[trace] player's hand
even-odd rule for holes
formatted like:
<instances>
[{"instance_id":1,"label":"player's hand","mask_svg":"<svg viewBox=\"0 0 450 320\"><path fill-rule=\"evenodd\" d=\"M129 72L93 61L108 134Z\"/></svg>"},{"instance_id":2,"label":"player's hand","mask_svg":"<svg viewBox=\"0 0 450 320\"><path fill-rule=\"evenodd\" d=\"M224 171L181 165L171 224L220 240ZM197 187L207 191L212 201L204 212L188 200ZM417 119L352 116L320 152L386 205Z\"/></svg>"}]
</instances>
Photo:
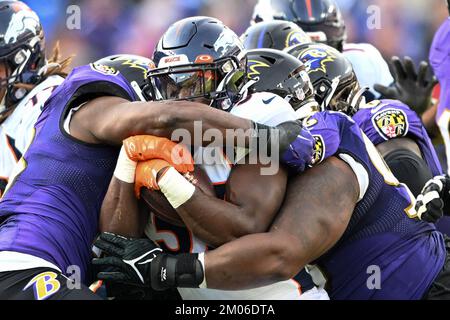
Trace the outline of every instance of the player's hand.
<instances>
[{"instance_id":1,"label":"player's hand","mask_svg":"<svg viewBox=\"0 0 450 320\"><path fill-rule=\"evenodd\" d=\"M95 243L95 246L103 250L108 257L93 260L93 264L98 268L99 272L97 276L100 280L113 283L125 283L129 285L133 285L149 287L151 274L151 263L157 256L162 254L162 249L158 247L156 243L148 239L130 239L117 235L109 233L103 233Z\"/></svg>"},{"instance_id":2,"label":"player's hand","mask_svg":"<svg viewBox=\"0 0 450 320\"><path fill-rule=\"evenodd\" d=\"M288 143L280 145L280 150L281 160L290 168L298 172L304 171L306 167L312 164L313 160L313 153L315 142L314 138L307 129L306 129L298 122L287 122L276 127L280 130L280 141L287 141ZM288 136L288 139L283 139L283 136Z\"/></svg>"},{"instance_id":3,"label":"player's hand","mask_svg":"<svg viewBox=\"0 0 450 320\"><path fill-rule=\"evenodd\" d=\"M194 169L193 160L192 156L185 146L176 143L164 138L145 135L147 136L136 136L126 139L123 143L126 152L129 158L134 161L143 161L155 159L161 159L166 161L178 171L182 173L192 172Z\"/></svg>"},{"instance_id":4,"label":"player's hand","mask_svg":"<svg viewBox=\"0 0 450 320\"><path fill-rule=\"evenodd\" d=\"M417 198L416 206L415 208L418 215L420 219L428 222L435 223L447 213L448 214L449 203L450 197L449 191L450 183L450 178L445 175L435 177L427 182L421 193Z\"/></svg>"},{"instance_id":5,"label":"player's hand","mask_svg":"<svg viewBox=\"0 0 450 320\"><path fill-rule=\"evenodd\" d=\"M158 174L164 170L166 170L172 166L166 161L158 159L154 159L146 161L139 162L136 169L135 184L135 193L137 198L140 199L140 194L141 188L145 187L149 189L156 190L160 190L158 183Z\"/></svg>"},{"instance_id":6,"label":"player's hand","mask_svg":"<svg viewBox=\"0 0 450 320\"><path fill-rule=\"evenodd\" d=\"M433 76L430 78L426 75L431 72L431 68L427 62L423 61L420 63L417 73L412 59L408 57L404 57L403 61L399 58L395 56L391 59L389 66L392 74L395 80L395 83L389 87L384 86L377 84L373 87L385 98L399 100L406 104L420 115L421 115L428 109L431 104L431 97L433 88L437 83L437 79Z\"/></svg>"}]
</instances>

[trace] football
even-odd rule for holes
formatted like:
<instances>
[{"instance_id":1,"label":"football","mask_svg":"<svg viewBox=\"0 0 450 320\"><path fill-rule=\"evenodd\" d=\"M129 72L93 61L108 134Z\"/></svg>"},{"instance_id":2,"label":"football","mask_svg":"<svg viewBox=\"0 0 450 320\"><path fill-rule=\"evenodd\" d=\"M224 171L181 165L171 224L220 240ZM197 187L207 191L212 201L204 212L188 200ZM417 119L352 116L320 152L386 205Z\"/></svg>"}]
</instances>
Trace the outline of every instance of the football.
<instances>
[{"instance_id":1,"label":"football","mask_svg":"<svg viewBox=\"0 0 450 320\"><path fill-rule=\"evenodd\" d=\"M141 192L141 198L152 212L161 219L176 226L184 226L185 224L177 212L170 204L162 193L163 192L143 188ZM209 195L215 196L214 187L205 171L200 166L195 166L194 172L186 174L185 177L198 188L199 188L205 193Z\"/></svg>"}]
</instances>

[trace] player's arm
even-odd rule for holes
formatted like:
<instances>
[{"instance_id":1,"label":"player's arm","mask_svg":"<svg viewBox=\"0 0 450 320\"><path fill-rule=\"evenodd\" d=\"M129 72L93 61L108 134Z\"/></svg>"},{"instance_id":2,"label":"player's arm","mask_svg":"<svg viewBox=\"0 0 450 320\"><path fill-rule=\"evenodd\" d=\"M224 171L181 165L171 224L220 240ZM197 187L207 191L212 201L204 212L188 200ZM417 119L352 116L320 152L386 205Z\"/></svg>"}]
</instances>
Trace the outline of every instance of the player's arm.
<instances>
[{"instance_id":1,"label":"player's arm","mask_svg":"<svg viewBox=\"0 0 450 320\"><path fill-rule=\"evenodd\" d=\"M114 176L102 205L100 216L99 227L100 232L109 232L132 238L140 238L144 233L144 229L148 218L148 214L144 208L140 207L134 193L134 183L128 183L121 181Z\"/></svg>"},{"instance_id":2,"label":"player's arm","mask_svg":"<svg viewBox=\"0 0 450 320\"><path fill-rule=\"evenodd\" d=\"M206 131L211 129L221 133L222 141L215 140L216 145L225 145L248 148L266 145L270 148L277 148L272 152L281 155L281 160L294 169L301 171L310 163L314 139L307 129L303 128L301 124L296 122L286 122L274 128L268 127L214 108L198 103L186 101L138 102L130 102L122 98L114 97L102 97L89 102L76 112L72 119L70 126L71 135L84 142L97 144L102 143L121 145L126 138L139 135L150 135L178 140L179 135L172 136L176 132L182 136L186 132L192 141L182 141L186 144L195 145L199 143L209 145L212 141L202 141L198 136L199 132L203 135ZM272 128L277 132L274 136ZM230 141L226 141L228 136Z\"/></svg>"},{"instance_id":3,"label":"player's arm","mask_svg":"<svg viewBox=\"0 0 450 320\"><path fill-rule=\"evenodd\" d=\"M207 194L197 188L192 197L185 203L176 209L180 216L188 227L197 237L211 246L216 247L246 235L267 231L271 224L283 201L287 182L287 174L285 169L281 168L275 173L271 175L261 175L261 169L265 166L248 164L235 166L227 183L226 201Z\"/></svg>"},{"instance_id":4,"label":"player's arm","mask_svg":"<svg viewBox=\"0 0 450 320\"><path fill-rule=\"evenodd\" d=\"M155 251L158 247L147 240L147 247L139 252L140 255L146 252L153 255L153 260L135 264L135 269L123 263L123 259L130 259L122 254L124 248L136 247L137 241L130 239L122 239L113 235L102 235L98 245L104 248L109 247L108 252L112 257L94 261L94 264L107 268L112 265L119 267L121 272L110 273L106 271L99 274L99 278L116 282L119 277L134 283L137 276L143 278L145 283L150 283L156 289L165 289L173 287L204 287L220 289L237 290L258 287L293 278L306 264L312 262L332 248L345 232L358 198L360 190L357 177L347 164L333 156L320 165L292 179L289 183L285 201L272 227L270 232L245 236L204 254L188 254L173 256ZM167 270L165 277L161 277L161 270Z\"/></svg>"},{"instance_id":5,"label":"player's arm","mask_svg":"<svg viewBox=\"0 0 450 320\"><path fill-rule=\"evenodd\" d=\"M276 282L291 279L307 264L312 262L332 248L341 237L346 229L359 196L359 190L357 178L348 165L342 161L332 157L319 166L308 171L303 174L292 179L289 184L284 204L269 233L248 236L232 242L205 254L206 282L209 288L217 288L235 290L267 285Z\"/></svg>"},{"instance_id":6,"label":"player's arm","mask_svg":"<svg viewBox=\"0 0 450 320\"><path fill-rule=\"evenodd\" d=\"M423 113L422 118L423 124L427 131L431 139L432 138L437 137L439 134L439 129L436 122L436 117L438 108L438 104L434 101L431 106L428 110Z\"/></svg>"},{"instance_id":7,"label":"player's arm","mask_svg":"<svg viewBox=\"0 0 450 320\"><path fill-rule=\"evenodd\" d=\"M209 129L216 129L221 131L226 138L225 129L239 129L248 130L253 128L252 122L195 102L181 101L146 102L132 102L116 97L101 97L89 102L74 114L70 129L72 135L82 141L96 144L105 143L116 145L121 145L123 140L131 136L142 135L152 135L171 139L174 131L178 129L186 129L194 138L194 125L196 121L201 121L202 133Z\"/></svg>"}]
</instances>

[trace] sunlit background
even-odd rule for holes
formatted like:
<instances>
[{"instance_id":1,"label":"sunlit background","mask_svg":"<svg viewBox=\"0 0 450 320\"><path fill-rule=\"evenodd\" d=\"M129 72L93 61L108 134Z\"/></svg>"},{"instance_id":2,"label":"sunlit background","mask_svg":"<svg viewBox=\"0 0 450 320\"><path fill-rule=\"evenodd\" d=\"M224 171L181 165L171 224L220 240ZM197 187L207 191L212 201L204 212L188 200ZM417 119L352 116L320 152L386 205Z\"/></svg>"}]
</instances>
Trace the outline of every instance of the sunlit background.
<instances>
[{"instance_id":1,"label":"sunlit background","mask_svg":"<svg viewBox=\"0 0 450 320\"><path fill-rule=\"evenodd\" d=\"M42 20L47 35L48 51L59 39L63 55L75 55L74 65L85 64L111 54L120 53L138 54L151 57L156 42L168 26L179 19L194 15L206 15L218 18L240 35L248 27L256 0L94 0L69 1L65 0L24 0L28 5L38 13ZM409 55L416 61L426 59L433 35L441 23L448 15L444 0L337 0L345 16L348 32L348 42L368 42L376 46L386 58L395 55ZM71 5L78 5L81 9L81 30L69 30L65 24L68 18L67 9ZM370 15L367 11L370 5L380 6L381 14L381 29L371 30L366 26Z\"/></svg>"}]
</instances>

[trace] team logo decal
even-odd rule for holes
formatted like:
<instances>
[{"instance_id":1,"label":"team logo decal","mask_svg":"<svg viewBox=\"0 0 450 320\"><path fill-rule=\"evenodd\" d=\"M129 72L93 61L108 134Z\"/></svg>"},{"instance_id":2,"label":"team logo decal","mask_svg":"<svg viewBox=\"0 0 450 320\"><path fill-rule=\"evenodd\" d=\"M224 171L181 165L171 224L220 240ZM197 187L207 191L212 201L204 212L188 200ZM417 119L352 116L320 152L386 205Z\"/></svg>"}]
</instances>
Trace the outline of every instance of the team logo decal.
<instances>
[{"instance_id":1,"label":"team logo decal","mask_svg":"<svg viewBox=\"0 0 450 320\"><path fill-rule=\"evenodd\" d=\"M116 60L118 61L122 61L122 65L127 66L131 67L129 68L139 69L143 71L144 77L147 77L147 73L151 70L155 68L155 64L151 61L147 60L142 60L138 58L121 57Z\"/></svg>"},{"instance_id":2,"label":"team logo decal","mask_svg":"<svg viewBox=\"0 0 450 320\"><path fill-rule=\"evenodd\" d=\"M307 43L311 42L309 38L308 40L308 36L303 33L297 31L293 31L289 33L286 40L286 47L290 47L299 44Z\"/></svg>"},{"instance_id":3,"label":"team logo decal","mask_svg":"<svg viewBox=\"0 0 450 320\"><path fill-rule=\"evenodd\" d=\"M221 55L225 55L233 46L237 45L242 52L243 48L240 43L241 43L239 39L231 30L227 29L225 29L219 36L215 43L214 44L214 50L220 54Z\"/></svg>"},{"instance_id":4,"label":"team logo decal","mask_svg":"<svg viewBox=\"0 0 450 320\"><path fill-rule=\"evenodd\" d=\"M313 165L319 163L323 161L325 156L325 145L322 136L318 135L314 135L315 142L314 147L313 159L312 163Z\"/></svg>"},{"instance_id":5,"label":"team logo decal","mask_svg":"<svg viewBox=\"0 0 450 320\"><path fill-rule=\"evenodd\" d=\"M53 272L44 272L34 277L26 286L23 290L24 291L32 287L33 287L35 298L39 301L47 299L53 295L58 292L61 287L60 282L56 279L58 275Z\"/></svg>"},{"instance_id":6,"label":"team logo decal","mask_svg":"<svg viewBox=\"0 0 450 320\"><path fill-rule=\"evenodd\" d=\"M260 68L267 68L271 67L267 64L263 62L256 60L249 60L248 63L248 76L249 78L253 78L260 75L260 71L257 70Z\"/></svg>"},{"instance_id":7,"label":"team logo decal","mask_svg":"<svg viewBox=\"0 0 450 320\"><path fill-rule=\"evenodd\" d=\"M119 74L119 72L114 68L109 66L98 64L91 64L91 67L93 70L106 75L110 75L115 76Z\"/></svg>"},{"instance_id":8,"label":"team logo decal","mask_svg":"<svg viewBox=\"0 0 450 320\"><path fill-rule=\"evenodd\" d=\"M373 116L372 121L374 126L381 136L386 140L393 139L391 138L401 137L406 135L408 131L409 123L408 125L406 114L402 110L396 109L388 109L379 112Z\"/></svg>"},{"instance_id":9,"label":"team logo decal","mask_svg":"<svg viewBox=\"0 0 450 320\"><path fill-rule=\"evenodd\" d=\"M336 55L329 49L315 48L313 49L308 49L300 53L298 57L305 65L309 74L310 73L321 71L325 73L327 72L327 63L335 61Z\"/></svg>"},{"instance_id":10,"label":"team logo decal","mask_svg":"<svg viewBox=\"0 0 450 320\"><path fill-rule=\"evenodd\" d=\"M39 17L24 4L15 4L15 8L13 8L17 11L13 14L7 30L4 36L4 40L6 44L8 44L16 42L18 37L24 34L26 30L30 31L36 36L39 28ZM24 8L29 10L20 10Z\"/></svg>"}]
</instances>

